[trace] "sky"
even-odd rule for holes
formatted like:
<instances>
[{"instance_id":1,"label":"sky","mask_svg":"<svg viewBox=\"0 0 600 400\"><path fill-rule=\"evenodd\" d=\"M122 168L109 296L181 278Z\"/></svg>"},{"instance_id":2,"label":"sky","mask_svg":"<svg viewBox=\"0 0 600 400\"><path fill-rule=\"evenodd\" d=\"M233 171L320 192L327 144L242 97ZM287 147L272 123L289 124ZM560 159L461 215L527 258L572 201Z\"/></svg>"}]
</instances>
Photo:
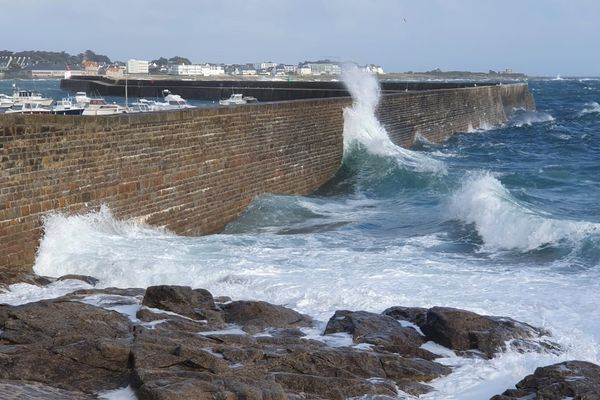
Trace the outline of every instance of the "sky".
<instances>
[{"instance_id":1,"label":"sky","mask_svg":"<svg viewBox=\"0 0 600 400\"><path fill-rule=\"evenodd\" d=\"M600 76L600 0L264 0L104 0L95 2L66 0L0 0L1 50L32 50L65 51L74 55L89 49L123 62L131 58L150 60L161 57L184 56L195 62L240 63L270 61L295 64L305 60L327 59L382 65L386 71L425 71L434 69L482 71L511 69L533 75L555 75Z\"/></svg>"}]
</instances>

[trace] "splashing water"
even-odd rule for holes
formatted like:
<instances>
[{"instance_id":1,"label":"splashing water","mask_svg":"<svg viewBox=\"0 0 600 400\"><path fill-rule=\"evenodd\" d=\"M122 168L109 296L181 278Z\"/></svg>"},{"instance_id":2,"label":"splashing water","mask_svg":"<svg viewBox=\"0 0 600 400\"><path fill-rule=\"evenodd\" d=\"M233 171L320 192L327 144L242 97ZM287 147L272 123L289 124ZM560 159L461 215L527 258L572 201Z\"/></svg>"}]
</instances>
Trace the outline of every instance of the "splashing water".
<instances>
[{"instance_id":1,"label":"splashing water","mask_svg":"<svg viewBox=\"0 0 600 400\"><path fill-rule=\"evenodd\" d=\"M469 224L475 224L478 233L484 241L484 249L491 250L515 249L523 251L530 251L546 245L554 245L563 240L569 241L574 243L593 233L600 232L600 224L582 221L559 220L546 217L518 202L494 175L488 172L469 173L458 190L451 196L449 209L452 217Z\"/></svg>"},{"instance_id":2,"label":"splashing water","mask_svg":"<svg viewBox=\"0 0 600 400\"><path fill-rule=\"evenodd\" d=\"M579 116L582 116L590 114L599 114L600 112L600 104L596 102L589 102L588 104L587 102L585 107L581 112L580 110Z\"/></svg>"},{"instance_id":3,"label":"splashing water","mask_svg":"<svg viewBox=\"0 0 600 400\"><path fill-rule=\"evenodd\" d=\"M365 147L369 153L380 156L392 157L400 167L405 167L418 172L429 172L437 174L448 174L444 163L421 153L409 150L396 145L391 141L386 130L377 119L375 113L381 95L381 91L376 78L372 75L360 70L356 66L345 67L342 76L344 82L353 99L353 107L344 109L344 148L346 155L357 144Z\"/></svg>"}]
</instances>

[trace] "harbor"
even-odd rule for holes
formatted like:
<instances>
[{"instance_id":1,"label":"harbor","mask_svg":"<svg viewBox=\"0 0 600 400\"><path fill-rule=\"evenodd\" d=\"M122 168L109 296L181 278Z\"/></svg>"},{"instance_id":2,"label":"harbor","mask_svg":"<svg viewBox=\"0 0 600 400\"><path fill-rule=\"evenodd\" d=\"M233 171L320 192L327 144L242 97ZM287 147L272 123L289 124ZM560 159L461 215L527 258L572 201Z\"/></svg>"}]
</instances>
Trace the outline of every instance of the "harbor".
<instances>
[{"instance_id":1,"label":"harbor","mask_svg":"<svg viewBox=\"0 0 600 400\"><path fill-rule=\"evenodd\" d=\"M110 115L173 110L202 107L211 107L220 105L215 101L188 101L177 94L165 89L159 95L152 98L144 98L124 96L102 96L96 91L77 91L73 92L61 89L59 80L9 80L0 82L0 114L31 114L68 115Z\"/></svg>"}]
</instances>

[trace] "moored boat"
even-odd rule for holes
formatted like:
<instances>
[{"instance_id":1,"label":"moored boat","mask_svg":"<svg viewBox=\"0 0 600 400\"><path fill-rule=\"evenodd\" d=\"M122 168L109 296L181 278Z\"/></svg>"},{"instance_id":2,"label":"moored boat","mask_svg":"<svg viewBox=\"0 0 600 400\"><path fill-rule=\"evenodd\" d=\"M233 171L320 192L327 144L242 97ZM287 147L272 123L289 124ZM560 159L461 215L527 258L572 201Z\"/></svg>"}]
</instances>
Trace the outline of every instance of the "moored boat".
<instances>
[{"instance_id":1,"label":"moored boat","mask_svg":"<svg viewBox=\"0 0 600 400\"><path fill-rule=\"evenodd\" d=\"M85 108L74 103L73 99L69 98L64 98L61 100L56 102L54 106L50 109L50 113L57 115L81 115Z\"/></svg>"},{"instance_id":2,"label":"moored boat","mask_svg":"<svg viewBox=\"0 0 600 400\"><path fill-rule=\"evenodd\" d=\"M5 111L5 114L50 114L50 109L44 107L38 103L30 103L26 102L19 104L15 104L11 107Z\"/></svg>"},{"instance_id":3,"label":"moored boat","mask_svg":"<svg viewBox=\"0 0 600 400\"><path fill-rule=\"evenodd\" d=\"M10 108L14 103L13 98L5 94L0 94L0 110L2 110Z\"/></svg>"},{"instance_id":4,"label":"moored boat","mask_svg":"<svg viewBox=\"0 0 600 400\"><path fill-rule=\"evenodd\" d=\"M83 109L82 115L87 116L110 115L123 114L128 112L127 108L116 104L108 104L104 99L100 98L91 98L89 104Z\"/></svg>"},{"instance_id":5,"label":"moored boat","mask_svg":"<svg viewBox=\"0 0 600 400\"><path fill-rule=\"evenodd\" d=\"M164 107L163 109L168 110L181 109L194 108L196 107L191 105L179 95L173 94L168 90L163 90L164 103L159 104Z\"/></svg>"},{"instance_id":6,"label":"moored boat","mask_svg":"<svg viewBox=\"0 0 600 400\"><path fill-rule=\"evenodd\" d=\"M221 105L240 105L250 103L255 103L259 101L254 97L250 96L243 96L243 94L232 94L229 99L220 100L219 103Z\"/></svg>"},{"instance_id":7,"label":"moored boat","mask_svg":"<svg viewBox=\"0 0 600 400\"><path fill-rule=\"evenodd\" d=\"M13 97L12 97L14 105L18 105L26 103L30 103L31 104L35 103L39 104L44 107L48 107L52 104L54 100L50 98L45 98L39 93L28 90L20 90L13 85L14 90L13 93Z\"/></svg>"}]
</instances>

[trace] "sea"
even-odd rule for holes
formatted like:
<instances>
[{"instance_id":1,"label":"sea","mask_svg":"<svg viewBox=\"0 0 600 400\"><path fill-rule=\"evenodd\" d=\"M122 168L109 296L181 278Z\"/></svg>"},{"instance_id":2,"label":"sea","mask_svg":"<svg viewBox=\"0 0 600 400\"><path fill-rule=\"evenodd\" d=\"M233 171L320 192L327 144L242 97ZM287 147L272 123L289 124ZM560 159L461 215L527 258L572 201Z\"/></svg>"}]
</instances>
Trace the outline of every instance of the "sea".
<instances>
[{"instance_id":1,"label":"sea","mask_svg":"<svg viewBox=\"0 0 600 400\"><path fill-rule=\"evenodd\" d=\"M345 110L344 159L338 173L315 194L304 196L266 194L255 199L244 214L228 225L222 234L184 238L164 229L114 218L108 206L95 213L73 216L48 214L34 269L37 274L56 277L67 274L92 275L100 280L99 286L142 287L159 284L187 285L210 290L216 296L229 296L235 299L259 299L291 307L316 319L321 328L337 309L381 311L390 306L455 307L490 315L505 316L548 329L563 350L560 354L506 351L489 360L460 357L448 350L440 351L440 362L454 367L454 372L431 383L435 390L420 398L478 400L503 392L540 366L575 359L600 363L600 135L600 80L591 78L529 81L537 106L535 113L517 109L510 120L494 127L482 121L481 128L458 134L436 145L421 137L411 151L394 145L374 115L380 91L375 80L357 73L344 77L354 99L354 106ZM19 283L0 295L0 303L19 304L58 296L87 284L69 279L41 288ZM41 91L60 90L56 81L27 82Z\"/></svg>"}]
</instances>

